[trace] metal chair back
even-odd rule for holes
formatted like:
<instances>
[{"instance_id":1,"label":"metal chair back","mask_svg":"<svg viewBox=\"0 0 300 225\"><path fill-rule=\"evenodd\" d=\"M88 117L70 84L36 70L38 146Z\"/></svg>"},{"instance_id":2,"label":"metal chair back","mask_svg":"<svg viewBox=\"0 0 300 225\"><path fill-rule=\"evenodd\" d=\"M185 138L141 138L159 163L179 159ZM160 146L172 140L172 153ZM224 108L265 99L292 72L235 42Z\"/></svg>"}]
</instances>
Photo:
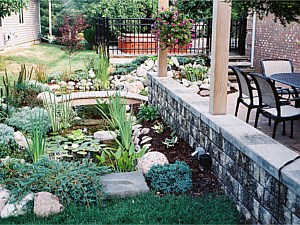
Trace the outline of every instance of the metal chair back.
<instances>
[{"instance_id":1,"label":"metal chair back","mask_svg":"<svg viewBox=\"0 0 300 225\"><path fill-rule=\"evenodd\" d=\"M280 106L279 97L276 90L275 86L271 80L267 77L260 74L250 73L250 75L256 84L257 88L258 86L258 91L260 104L262 107L263 103L266 107L266 105L272 108L276 108L277 110L277 115L280 116Z\"/></svg>"},{"instance_id":2,"label":"metal chair back","mask_svg":"<svg viewBox=\"0 0 300 225\"><path fill-rule=\"evenodd\" d=\"M232 66L229 66L232 70L236 76L239 88L240 93L240 97L242 97L241 95L243 94L251 98L253 97L252 89L251 86L249 78L247 76L240 68Z\"/></svg>"},{"instance_id":3,"label":"metal chair back","mask_svg":"<svg viewBox=\"0 0 300 225\"><path fill-rule=\"evenodd\" d=\"M282 73L292 73L294 69L293 66L292 61L288 59L265 59L260 61L262 68L262 73L263 75L268 77L273 74Z\"/></svg>"}]
</instances>

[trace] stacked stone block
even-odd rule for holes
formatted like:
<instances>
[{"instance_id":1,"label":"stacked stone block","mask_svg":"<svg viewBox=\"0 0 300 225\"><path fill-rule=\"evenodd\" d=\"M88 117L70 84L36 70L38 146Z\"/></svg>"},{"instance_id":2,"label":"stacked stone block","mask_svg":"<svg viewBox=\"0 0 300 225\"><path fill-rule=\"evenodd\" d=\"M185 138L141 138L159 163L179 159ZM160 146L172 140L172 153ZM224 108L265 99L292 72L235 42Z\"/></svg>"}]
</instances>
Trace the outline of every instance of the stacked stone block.
<instances>
[{"instance_id":1,"label":"stacked stone block","mask_svg":"<svg viewBox=\"0 0 300 225\"><path fill-rule=\"evenodd\" d=\"M279 179L278 168L283 165L285 161L295 158L297 154L235 117L231 116L213 116L208 113L208 98L202 98L196 94L190 93L186 88L170 78L158 78L153 74L149 74L149 99L150 104L158 106L160 114L166 123L174 129L178 135L186 141L192 147L202 146L211 156L213 161L213 172L219 179L226 194L232 197L238 208L245 216L249 220L254 223L263 224L300 224L300 159L289 165L288 169L293 174L299 174L293 177L287 172L283 172L281 182ZM272 160L275 156L270 156L270 159L263 154L263 148L260 154L260 149L267 145L274 146L274 154L280 153L284 153L286 157L278 156L285 159L279 159L280 163L276 160Z\"/></svg>"}]
</instances>

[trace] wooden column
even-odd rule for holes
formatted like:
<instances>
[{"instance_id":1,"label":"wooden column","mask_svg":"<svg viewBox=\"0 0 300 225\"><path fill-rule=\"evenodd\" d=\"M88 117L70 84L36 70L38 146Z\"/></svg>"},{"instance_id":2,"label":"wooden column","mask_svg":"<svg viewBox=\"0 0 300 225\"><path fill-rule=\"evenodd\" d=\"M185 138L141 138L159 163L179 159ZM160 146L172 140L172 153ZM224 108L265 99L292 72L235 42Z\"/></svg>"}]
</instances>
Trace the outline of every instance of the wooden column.
<instances>
[{"instance_id":1,"label":"wooden column","mask_svg":"<svg viewBox=\"0 0 300 225\"><path fill-rule=\"evenodd\" d=\"M163 50L162 51L159 47L158 54L158 76L161 77L166 77L167 75L167 57L168 51L167 49ZM159 0L159 11L165 10L169 8L169 0Z\"/></svg>"},{"instance_id":2,"label":"wooden column","mask_svg":"<svg viewBox=\"0 0 300 225\"><path fill-rule=\"evenodd\" d=\"M213 16L212 39L211 66L210 89L210 103L209 112L213 115L226 115L227 99L227 92L228 72L229 50L230 29L231 15L231 4L222 0L213 0Z\"/></svg>"}]
</instances>

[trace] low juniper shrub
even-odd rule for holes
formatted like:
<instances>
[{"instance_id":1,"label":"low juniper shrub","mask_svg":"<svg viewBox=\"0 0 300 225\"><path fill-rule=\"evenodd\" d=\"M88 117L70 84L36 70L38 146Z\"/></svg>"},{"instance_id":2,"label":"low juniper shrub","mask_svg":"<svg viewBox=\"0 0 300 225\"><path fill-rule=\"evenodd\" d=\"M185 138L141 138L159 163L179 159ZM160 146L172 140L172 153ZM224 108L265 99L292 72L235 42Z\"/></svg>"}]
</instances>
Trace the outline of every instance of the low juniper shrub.
<instances>
[{"instance_id":1,"label":"low juniper shrub","mask_svg":"<svg viewBox=\"0 0 300 225\"><path fill-rule=\"evenodd\" d=\"M25 163L24 160L7 159L0 162L0 183L4 184L14 198L12 201L16 201L21 199L27 194L31 192L35 193L43 191L51 192L57 196L62 204L67 205L71 205L73 204L79 206L101 205L103 198L102 185L100 181L101 175L110 172L106 167L99 167L92 162L86 159L81 162L62 162L52 161L46 158L42 158L41 160L34 164Z\"/></svg>"},{"instance_id":2,"label":"low juniper shrub","mask_svg":"<svg viewBox=\"0 0 300 225\"><path fill-rule=\"evenodd\" d=\"M10 118L9 118L4 122L10 126L14 127L19 130L26 131L24 132L31 133L32 131L32 121L36 122L39 115L44 114L43 118L42 125L44 132L47 133L51 130L51 123L50 118L47 111L45 109L37 107L30 109L29 107L25 107L21 109L21 111L13 113Z\"/></svg>"},{"instance_id":3,"label":"low juniper shrub","mask_svg":"<svg viewBox=\"0 0 300 225\"><path fill-rule=\"evenodd\" d=\"M8 126L5 124L0 124L0 158L3 158L12 154L15 149L17 148L17 144L14 138L14 130L12 127Z\"/></svg>"},{"instance_id":4,"label":"low juniper shrub","mask_svg":"<svg viewBox=\"0 0 300 225\"><path fill-rule=\"evenodd\" d=\"M150 182L150 186L152 190L156 192L160 192L165 194L172 193L179 194L188 192L192 187L192 182L191 175L192 177L192 172L188 165L184 162L180 161L176 161L174 164L156 165L151 167L149 171L145 175L146 179Z\"/></svg>"}]
</instances>

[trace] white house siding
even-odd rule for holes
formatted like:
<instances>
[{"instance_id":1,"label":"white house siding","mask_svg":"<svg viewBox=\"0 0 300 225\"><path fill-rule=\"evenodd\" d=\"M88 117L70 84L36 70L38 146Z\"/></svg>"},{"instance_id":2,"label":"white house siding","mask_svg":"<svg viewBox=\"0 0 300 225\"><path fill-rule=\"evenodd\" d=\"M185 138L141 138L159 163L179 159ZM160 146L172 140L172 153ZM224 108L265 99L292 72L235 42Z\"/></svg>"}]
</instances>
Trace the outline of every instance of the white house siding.
<instances>
[{"instance_id":1,"label":"white house siding","mask_svg":"<svg viewBox=\"0 0 300 225\"><path fill-rule=\"evenodd\" d=\"M11 16L7 17L2 20L2 36L1 33L1 27L0 30L0 46L2 41L3 45L4 43L4 48L11 47L21 44L28 43L35 43L40 41L40 0L30 0L27 9L23 9L23 13L24 23L19 23L19 14L12 14ZM1 46L0 49L1 51Z\"/></svg>"}]
</instances>

